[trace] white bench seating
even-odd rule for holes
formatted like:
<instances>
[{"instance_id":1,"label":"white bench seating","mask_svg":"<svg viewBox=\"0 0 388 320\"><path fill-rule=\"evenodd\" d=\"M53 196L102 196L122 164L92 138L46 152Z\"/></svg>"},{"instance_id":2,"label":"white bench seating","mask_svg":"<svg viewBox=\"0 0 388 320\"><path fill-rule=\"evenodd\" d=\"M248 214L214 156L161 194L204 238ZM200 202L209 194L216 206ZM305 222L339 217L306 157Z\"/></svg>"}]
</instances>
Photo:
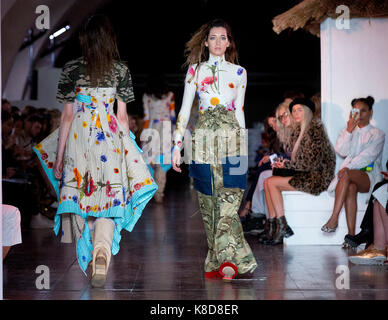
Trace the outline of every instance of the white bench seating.
<instances>
[{"instance_id":1,"label":"white bench seating","mask_svg":"<svg viewBox=\"0 0 388 320\"><path fill-rule=\"evenodd\" d=\"M337 230L333 233L326 233L321 231L321 227L326 223L331 215L334 203L334 197L329 196L328 192L322 192L319 196L315 196L305 193L297 191L287 191L282 192L284 201L285 216L289 225L294 230L294 235L288 238L284 238L284 245L342 245L345 235L348 233L345 210L342 208L339 218ZM368 194L362 194L358 193L358 202L356 224L356 233L360 232L360 225L365 213L367 202L369 199Z\"/></svg>"}]
</instances>

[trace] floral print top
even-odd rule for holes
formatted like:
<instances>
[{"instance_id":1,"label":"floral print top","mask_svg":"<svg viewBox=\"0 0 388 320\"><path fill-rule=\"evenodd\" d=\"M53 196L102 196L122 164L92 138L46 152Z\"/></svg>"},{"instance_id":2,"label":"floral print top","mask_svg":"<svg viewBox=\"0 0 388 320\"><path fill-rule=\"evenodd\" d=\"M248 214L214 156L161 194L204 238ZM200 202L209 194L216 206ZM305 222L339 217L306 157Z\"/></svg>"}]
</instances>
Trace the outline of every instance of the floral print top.
<instances>
[{"instance_id":1,"label":"floral print top","mask_svg":"<svg viewBox=\"0 0 388 320\"><path fill-rule=\"evenodd\" d=\"M143 94L143 101L144 115L143 122L144 120L143 128L152 128L161 121L170 121L173 125L176 123L175 106L174 94L171 92L169 92L160 99L154 97L147 94Z\"/></svg>"},{"instance_id":2,"label":"floral print top","mask_svg":"<svg viewBox=\"0 0 388 320\"><path fill-rule=\"evenodd\" d=\"M200 115L210 108L214 108L219 105L234 113L241 128L245 128L244 107L244 101L247 82L247 71L242 67L226 61L224 56L215 56L210 54L208 62L201 63L199 67L195 64L189 67L185 80L185 86L182 106L177 119L176 128L174 135L174 148L183 149L183 139L189 118L191 108L196 94L199 102L198 106Z\"/></svg>"}]
</instances>

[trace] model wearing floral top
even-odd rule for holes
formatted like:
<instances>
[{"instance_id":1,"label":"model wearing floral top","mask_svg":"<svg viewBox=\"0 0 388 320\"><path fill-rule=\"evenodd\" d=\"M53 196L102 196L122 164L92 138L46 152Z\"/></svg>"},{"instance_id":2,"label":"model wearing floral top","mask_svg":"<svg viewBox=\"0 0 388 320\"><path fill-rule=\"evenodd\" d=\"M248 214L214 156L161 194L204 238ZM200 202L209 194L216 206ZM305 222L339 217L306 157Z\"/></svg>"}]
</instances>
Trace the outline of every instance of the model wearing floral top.
<instances>
[{"instance_id":1,"label":"model wearing floral top","mask_svg":"<svg viewBox=\"0 0 388 320\"><path fill-rule=\"evenodd\" d=\"M237 54L229 26L223 20L215 20L202 26L187 44L188 60L189 67L186 75L183 102L178 118L174 138L173 169L181 173L179 166L181 161L180 152L185 144L185 151L190 153L190 145L192 149L190 168L190 175L194 180L194 187L197 191L200 209L203 219L207 237L208 252L205 262L205 277L221 277L228 282L239 273L253 272L258 265L249 246L244 237L240 220L237 212L240 205L246 184L247 156L245 138L244 102L247 80L246 70L242 67L233 63L237 60ZM195 94L198 98L199 116L191 141L184 141L186 129Z\"/></svg>"},{"instance_id":2,"label":"model wearing floral top","mask_svg":"<svg viewBox=\"0 0 388 320\"><path fill-rule=\"evenodd\" d=\"M141 140L146 141L143 147L143 157L149 166L151 171L158 186L158 190L155 194L154 199L157 203L163 203L164 191L167 171L171 168L171 156L172 142L171 135L175 128L176 121L175 108L175 101L173 92L168 90L167 80L164 75L150 75L149 77L146 91L143 96L143 106L144 112L143 125L143 129Z\"/></svg>"}]
</instances>

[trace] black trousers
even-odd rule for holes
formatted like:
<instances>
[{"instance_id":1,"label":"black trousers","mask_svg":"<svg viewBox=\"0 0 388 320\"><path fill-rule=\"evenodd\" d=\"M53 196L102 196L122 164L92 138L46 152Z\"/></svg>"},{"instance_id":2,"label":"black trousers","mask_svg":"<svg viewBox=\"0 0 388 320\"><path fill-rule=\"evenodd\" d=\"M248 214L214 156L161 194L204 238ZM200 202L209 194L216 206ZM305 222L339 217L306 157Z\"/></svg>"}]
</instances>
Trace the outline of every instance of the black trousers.
<instances>
[{"instance_id":1,"label":"black trousers","mask_svg":"<svg viewBox=\"0 0 388 320\"><path fill-rule=\"evenodd\" d=\"M264 171L267 170L272 170L270 161L269 163L268 161L267 163L263 164L260 166L259 166L249 190L248 190L246 198L246 201L252 201L254 192L259 179L260 174Z\"/></svg>"},{"instance_id":2,"label":"black trousers","mask_svg":"<svg viewBox=\"0 0 388 320\"><path fill-rule=\"evenodd\" d=\"M373 207L373 203L374 197L375 196L371 195L364 217L360 226L361 230L369 230L370 238L369 240L368 238L368 242L373 242ZM388 180L384 180L380 182L379 182L374 186L373 191L377 190L380 187L388 183Z\"/></svg>"}]
</instances>

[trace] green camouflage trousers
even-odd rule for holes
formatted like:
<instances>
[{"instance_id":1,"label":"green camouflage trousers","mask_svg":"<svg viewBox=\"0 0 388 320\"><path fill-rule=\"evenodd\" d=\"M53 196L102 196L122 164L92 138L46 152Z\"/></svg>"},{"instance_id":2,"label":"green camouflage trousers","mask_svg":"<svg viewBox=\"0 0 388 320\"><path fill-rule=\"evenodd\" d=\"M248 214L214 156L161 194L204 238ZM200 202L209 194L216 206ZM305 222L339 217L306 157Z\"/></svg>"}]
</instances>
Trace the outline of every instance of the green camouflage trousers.
<instances>
[{"instance_id":1,"label":"green camouflage trousers","mask_svg":"<svg viewBox=\"0 0 388 320\"><path fill-rule=\"evenodd\" d=\"M244 194L244 190L237 188L224 188L222 182L222 165L212 166L212 170L214 178L215 191L213 195L208 195L198 192L199 207L201 212L207 237L208 249L208 253L205 262L205 272L217 271L223 262L230 262L237 266L238 273L252 272L256 269L257 264L250 247L244 237L241 223L237 213Z\"/></svg>"},{"instance_id":2,"label":"green camouflage trousers","mask_svg":"<svg viewBox=\"0 0 388 320\"><path fill-rule=\"evenodd\" d=\"M212 109L208 109L199 116L192 139L192 159L199 163L204 163L210 165L210 174L212 178L209 183L209 187L202 190L211 189L212 193L200 192L197 188L198 194L199 206L202 216L206 233L208 246L208 253L205 262L205 272L217 271L223 262L233 263L237 268L239 273L253 272L256 268L257 264L250 247L245 239L239 217L237 213L244 194L243 187L225 187L222 159L228 157L246 155L246 141L245 131L240 128L234 113L226 110L224 106L219 105Z\"/></svg>"}]
</instances>

